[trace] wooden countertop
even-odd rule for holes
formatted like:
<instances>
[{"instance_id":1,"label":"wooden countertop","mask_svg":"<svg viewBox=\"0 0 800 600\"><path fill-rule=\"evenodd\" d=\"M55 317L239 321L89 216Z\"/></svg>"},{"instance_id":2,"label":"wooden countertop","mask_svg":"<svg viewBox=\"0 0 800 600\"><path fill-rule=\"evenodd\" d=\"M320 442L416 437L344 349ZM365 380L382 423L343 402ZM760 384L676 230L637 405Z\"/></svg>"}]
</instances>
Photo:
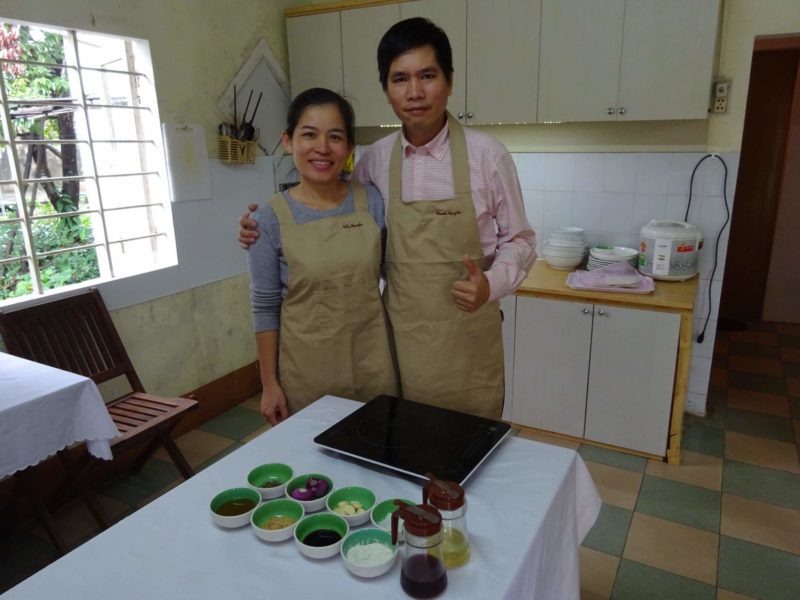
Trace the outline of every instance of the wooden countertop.
<instances>
[{"instance_id":1,"label":"wooden countertop","mask_svg":"<svg viewBox=\"0 0 800 600\"><path fill-rule=\"evenodd\" d=\"M552 269L544 259L538 259L516 293L517 296L527 296L546 297L554 299L570 300L621 306L637 307L674 312L693 311L699 277L680 282L655 281L656 289L652 294L634 294L571 289L566 284L566 279L570 271Z\"/></svg>"}]
</instances>

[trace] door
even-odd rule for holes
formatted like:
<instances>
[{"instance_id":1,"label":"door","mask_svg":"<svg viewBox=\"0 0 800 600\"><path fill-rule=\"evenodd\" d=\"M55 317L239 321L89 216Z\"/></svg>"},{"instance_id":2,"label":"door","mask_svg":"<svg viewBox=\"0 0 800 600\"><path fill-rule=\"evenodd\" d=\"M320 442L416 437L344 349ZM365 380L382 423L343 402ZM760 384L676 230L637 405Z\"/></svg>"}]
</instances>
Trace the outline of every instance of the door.
<instances>
[{"instance_id":1,"label":"door","mask_svg":"<svg viewBox=\"0 0 800 600\"><path fill-rule=\"evenodd\" d=\"M623 20L626 0L543 0L542 9L538 122L559 121L592 121L615 120L617 103Z\"/></svg>"},{"instance_id":2,"label":"door","mask_svg":"<svg viewBox=\"0 0 800 600\"><path fill-rule=\"evenodd\" d=\"M290 69L290 83L293 97L303 90L313 87L324 87L340 93L343 89L343 77L340 12L330 12L289 18L287 20L287 35Z\"/></svg>"},{"instance_id":3,"label":"door","mask_svg":"<svg viewBox=\"0 0 800 600\"><path fill-rule=\"evenodd\" d=\"M528 0L524 2L517 0L468 0L467 8L466 91L466 124L536 122L537 110L541 0Z\"/></svg>"},{"instance_id":4,"label":"door","mask_svg":"<svg viewBox=\"0 0 800 600\"><path fill-rule=\"evenodd\" d=\"M384 93L379 80L377 61L377 50L380 39L389 28L399 20L400 10L397 4L386 5L341 11L342 39L342 54L344 73L344 91L354 108L357 126L376 126L399 123Z\"/></svg>"},{"instance_id":5,"label":"door","mask_svg":"<svg viewBox=\"0 0 800 600\"><path fill-rule=\"evenodd\" d=\"M586 410L585 438L591 440L657 455L665 455L672 400L680 322L679 314L595 305Z\"/></svg>"},{"instance_id":6,"label":"door","mask_svg":"<svg viewBox=\"0 0 800 600\"><path fill-rule=\"evenodd\" d=\"M517 297L512 419L514 423L578 437L583 436L593 307L589 304L535 298Z\"/></svg>"}]
</instances>

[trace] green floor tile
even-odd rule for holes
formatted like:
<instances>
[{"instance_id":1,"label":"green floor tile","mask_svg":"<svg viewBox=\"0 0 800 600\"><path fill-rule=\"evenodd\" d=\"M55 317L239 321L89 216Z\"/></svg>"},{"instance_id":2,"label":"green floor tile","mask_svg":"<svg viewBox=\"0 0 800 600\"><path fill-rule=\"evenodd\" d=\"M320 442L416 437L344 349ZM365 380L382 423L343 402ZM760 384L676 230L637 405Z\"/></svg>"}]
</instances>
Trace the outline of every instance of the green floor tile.
<instances>
[{"instance_id":1,"label":"green floor tile","mask_svg":"<svg viewBox=\"0 0 800 600\"><path fill-rule=\"evenodd\" d=\"M725 429L731 431L788 442L794 442L794 429L790 419L756 412L728 409L726 412Z\"/></svg>"},{"instance_id":2,"label":"green floor tile","mask_svg":"<svg viewBox=\"0 0 800 600\"><path fill-rule=\"evenodd\" d=\"M236 406L216 417L202 424L199 429L236 440L240 440L248 435L260 427L264 425L264 417L256 411L238 406Z\"/></svg>"},{"instance_id":3,"label":"green floor tile","mask_svg":"<svg viewBox=\"0 0 800 600\"><path fill-rule=\"evenodd\" d=\"M645 471L648 459L587 444L582 444L577 451L583 459L641 473Z\"/></svg>"},{"instance_id":4,"label":"green floor tile","mask_svg":"<svg viewBox=\"0 0 800 600\"><path fill-rule=\"evenodd\" d=\"M764 600L797 600L800 596L800 556L726 536L721 536L720 541L718 572L718 585L722 588Z\"/></svg>"},{"instance_id":5,"label":"green floor tile","mask_svg":"<svg viewBox=\"0 0 800 600\"><path fill-rule=\"evenodd\" d=\"M725 416L726 407L708 404L706 407L706 417L701 417L687 413L684 418L684 423L685 427L697 425L722 429L724 428Z\"/></svg>"},{"instance_id":6,"label":"green floor tile","mask_svg":"<svg viewBox=\"0 0 800 600\"><path fill-rule=\"evenodd\" d=\"M723 492L733 494L755 500L800 510L800 475L783 471L753 465L725 459L723 469Z\"/></svg>"},{"instance_id":7,"label":"green floor tile","mask_svg":"<svg viewBox=\"0 0 800 600\"><path fill-rule=\"evenodd\" d=\"M245 445L239 442L234 442L233 444L218 454L214 456L198 466L196 470L199 472L212 465L232 452L237 449Z\"/></svg>"},{"instance_id":8,"label":"green floor tile","mask_svg":"<svg viewBox=\"0 0 800 600\"><path fill-rule=\"evenodd\" d=\"M621 556L624 547L632 517L632 511L608 504L603 504L596 522L584 539L582 545L589 548L617 556Z\"/></svg>"},{"instance_id":9,"label":"green floor tile","mask_svg":"<svg viewBox=\"0 0 800 600\"><path fill-rule=\"evenodd\" d=\"M617 600L716 600L716 589L713 585L690 579L662 570L629 560L623 559L620 563L611 598Z\"/></svg>"},{"instance_id":10,"label":"green floor tile","mask_svg":"<svg viewBox=\"0 0 800 600\"><path fill-rule=\"evenodd\" d=\"M728 354L729 356L733 355L759 357L768 358L779 358L779 351L777 346L768 346L757 344L739 342L730 343Z\"/></svg>"},{"instance_id":11,"label":"green floor tile","mask_svg":"<svg viewBox=\"0 0 800 600\"><path fill-rule=\"evenodd\" d=\"M757 391L767 393L782 395L786 395L786 385L783 377L765 375L743 372L733 371L729 371L728 376L727 383L729 387Z\"/></svg>"},{"instance_id":12,"label":"green floor tile","mask_svg":"<svg viewBox=\"0 0 800 600\"><path fill-rule=\"evenodd\" d=\"M683 450L710 455L718 457L722 457L724 453L724 430L714 427L704 425L697 421L685 426L682 434L681 447Z\"/></svg>"},{"instance_id":13,"label":"green floor tile","mask_svg":"<svg viewBox=\"0 0 800 600\"><path fill-rule=\"evenodd\" d=\"M145 499L163 489L173 482L182 477L173 463L151 458L137 474L126 473L115 479L100 491L105 495L133 506L137 505Z\"/></svg>"},{"instance_id":14,"label":"green floor tile","mask_svg":"<svg viewBox=\"0 0 800 600\"><path fill-rule=\"evenodd\" d=\"M714 532L719 532L721 501L721 493L704 488L648 475L644 475L635 511L690 526Z\"/></svg>"},{"instance_id":15,"label":"green floor tile","mask_svg":"<svg viewBox=\"0 0 800 600\"><path fill-rule=\"evenodd\" d=\"M785 334L781 334L779 337L779 345L782 347L800 348L800 336L797 336Z\"/></svg>"}]
</instances>

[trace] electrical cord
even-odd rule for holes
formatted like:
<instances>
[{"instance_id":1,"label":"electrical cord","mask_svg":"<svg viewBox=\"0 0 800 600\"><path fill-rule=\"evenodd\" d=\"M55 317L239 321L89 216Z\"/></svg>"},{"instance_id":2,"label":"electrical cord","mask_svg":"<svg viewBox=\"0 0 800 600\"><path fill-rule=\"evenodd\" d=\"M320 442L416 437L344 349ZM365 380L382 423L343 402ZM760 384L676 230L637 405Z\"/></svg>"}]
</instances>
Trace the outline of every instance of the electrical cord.
<instances>
[{"instance_id":1,"label":"electrical cord","mask_svg":"<svg viewBox=\"0 0 800 600\"><path fill-rule=\"evenodd\" d=\"M708 306L705 321L702 330L696 339L697 344L702 344L705 338L705 333L710 319L712 298L712 286L716 270L718 265L719 247L722 233L730 220L730 211L727 199L727 180L728 170L727 165L722 157L714 153L712 154L707 154L698 161L693 170L690 179L689 196L685 214L684 221L688 221L688 218L692 200L694 177L700 165L708 158L716 158L721 162L724 170L723 185L723 198L725 211L726 215L725 220L717 235L715 246L714 262L708 285Z\"/></svg>"}]
</instances>

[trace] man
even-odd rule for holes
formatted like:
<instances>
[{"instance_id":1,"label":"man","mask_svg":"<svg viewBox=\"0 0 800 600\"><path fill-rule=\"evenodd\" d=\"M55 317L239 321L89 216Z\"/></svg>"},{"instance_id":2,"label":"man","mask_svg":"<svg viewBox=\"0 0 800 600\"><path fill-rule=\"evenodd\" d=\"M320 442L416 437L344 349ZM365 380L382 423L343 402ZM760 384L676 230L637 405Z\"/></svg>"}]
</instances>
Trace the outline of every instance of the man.
<instances>
[{"instance_id":1,"label":"man","mask_svg":"<svg viewBox=\"0 0 800 600\"><path fill-rule=\"evenodd\" d=\"M452 51L445 32L425 18L413 18L398 22L385 33L378 47L379 77L387 98L403 125L402 130L383 138L368 148L353 172L353 179L379 187L387 207L386 289L385 302L393 334L403 397L497 419L502 413L504 374L499 299L515 291L534 262L535 236L525 217L516 169L507 150L491 136L462 127L445 109L452 90ZM245 246L254 236L246 216L241 222L240 242Z\"/></svg>"}]
</instances>

